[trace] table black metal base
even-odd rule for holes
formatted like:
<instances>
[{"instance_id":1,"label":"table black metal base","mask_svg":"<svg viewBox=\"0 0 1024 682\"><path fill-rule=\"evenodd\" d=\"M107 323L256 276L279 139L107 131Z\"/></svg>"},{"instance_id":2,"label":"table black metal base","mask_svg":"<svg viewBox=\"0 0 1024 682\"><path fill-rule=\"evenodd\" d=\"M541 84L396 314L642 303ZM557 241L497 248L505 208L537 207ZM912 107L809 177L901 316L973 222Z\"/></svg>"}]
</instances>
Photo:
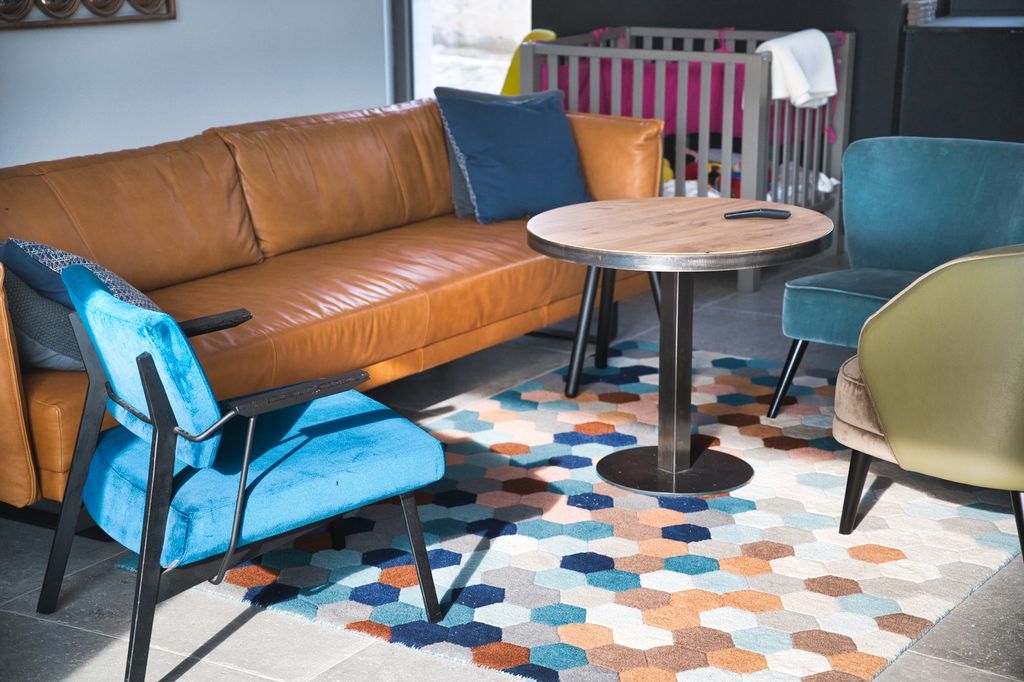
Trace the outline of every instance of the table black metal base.
<instances>
[{"instance_id":1,"label":"table black metal base","mask_svg":"<svg viewBox=\"0 0 1024 682\"><path fill-rule=\"evenodd\" d=\"M617 451L602 458L597 465L597 473L605 481L629 491L658 496L700 496L728 492L746 484L754 474L751 466L739 458L711 449L704 450L689 468L673 474L657 467L658 451L657 446L646 446Z\"/></svg>"},{"instance_id":2,"label":"table black metal base","mask_svg":"<svg viewBox=\"0 0 1024 682\"><path fill-rule=\"evenodd\" d=\"M597 463L597 472L605 481L632 491L653 495L675 495L698 496L726 492L742 486L754 475L750 465L735 457L706 447L711 440L706 436L691 436L692 328L693 294L692 278L689 273L668 272L660 275L661 290L659 368L658 446L632 448L607 455Z\"/></svg>"}]
</instances>

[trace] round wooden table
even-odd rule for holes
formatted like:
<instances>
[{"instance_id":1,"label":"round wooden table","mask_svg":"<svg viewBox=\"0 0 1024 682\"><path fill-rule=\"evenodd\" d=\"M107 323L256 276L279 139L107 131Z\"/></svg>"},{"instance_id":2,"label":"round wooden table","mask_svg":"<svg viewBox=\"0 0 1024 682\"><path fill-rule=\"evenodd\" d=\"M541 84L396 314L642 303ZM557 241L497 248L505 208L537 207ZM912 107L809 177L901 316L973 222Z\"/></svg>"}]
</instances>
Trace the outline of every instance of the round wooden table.
<instances>
[{"instance_id":1,"label":"round wooden table","mask_svg":"<svg viewBox=\"0 0 1024 682\"><path fill-rule=\"evenodd\" d=\"M702 449L699 440L691 435L691 417L693 272L743 269L775 265L816 254L829 245L834 225L825 215L800 207L751 200L710 198L650 198L591 202L555 209L536 216L528 222L528 242L533 249L548 256L590 266L660 273L661 288L659 372L658 445L629 448L607 455L597 463L597 472L604 480L628 490L655 495L707 495L737 489L754 475L750 466L741 459L712 449ZM725 220L723 213L754 208L769 208L789 210L792 216L784 220L762 218Z\"/></svg>"}]
</instances>

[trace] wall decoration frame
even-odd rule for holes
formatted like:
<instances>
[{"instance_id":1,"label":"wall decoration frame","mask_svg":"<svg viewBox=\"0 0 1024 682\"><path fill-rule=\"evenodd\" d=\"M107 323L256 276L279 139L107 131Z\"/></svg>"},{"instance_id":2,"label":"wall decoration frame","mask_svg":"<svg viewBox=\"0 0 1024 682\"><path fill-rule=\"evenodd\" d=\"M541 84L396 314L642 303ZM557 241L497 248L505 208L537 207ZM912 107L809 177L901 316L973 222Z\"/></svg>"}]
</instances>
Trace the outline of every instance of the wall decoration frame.
<instances>
[{"instance_id":1,"label":"wall decoration frame","mask_svg":"<svg viewBox=\"0 0 1024 682\"><path fill-rule=\"evenodd\" d=\"M119 23L174 19L176 15L175 0L0 0L0 30Z\"/></svg>"}]
</instances>

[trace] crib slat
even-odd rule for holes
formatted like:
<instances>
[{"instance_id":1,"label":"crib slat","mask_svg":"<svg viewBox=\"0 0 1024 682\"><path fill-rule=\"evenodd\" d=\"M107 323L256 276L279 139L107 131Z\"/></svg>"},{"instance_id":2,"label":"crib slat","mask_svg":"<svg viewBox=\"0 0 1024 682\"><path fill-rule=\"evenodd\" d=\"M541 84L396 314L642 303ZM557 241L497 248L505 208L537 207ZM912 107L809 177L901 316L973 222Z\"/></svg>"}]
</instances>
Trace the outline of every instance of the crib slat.
<instances>
[{"instance_id":1,"label":"crib slat","mask_svg":"<svg viewBox=\"0 0 1024 682\"><path fill-rule=\"evenodd\" d=\"M548 90L558 90L559 71L558 70L558 55L551 54L547 56L548 79Z\"/></svg>"},{"instance_id":2,"label":"crib slat","mask_svg":"<svg viewBox=\"0 0 1024 682\"><path fill-rule=\"evenodd\" d=\"M801 136L801 118L804 110L800 108L794 107L793 112L793 127L792 131L793 139L792 156L793 160L792 169L792 199L790 203L800 206L800 189L801 175L800 152L802 143Z\"/></svg>"},{"instance_id":3,"label":"crib slat","mask_svg":"<svg viewBox=\"0 0 1024 682\"><path fill-rule=\"evenodd\" d=\"M642 108L644 89L644 72L645 62L640 59L633 59L633 82L632 105L632 117L643 117L644 113Z\"/></svg>"},{"instance_id":4,"label":"crib slat","mask_svg":"<svg viewBox=\"0 0 1024 682\"><path fill-rule=\"evenodd\" d=\"M689 61L676 61L678 77L676 99L676 136L674 157L672 161L676 179L676 197L685 197L685 171L686 161L688 98Z\"/></svg>"},{"instance_id":5,"label":"crib slat","mask_svg":"<svg viewBox=\"0 0 1024 682\"><path fill-rule=\"evenodd\" d=\"M710 117L711 62L702 62L700 72L701 81L700 88L698 139L698 168L697 172L698 186L698 196L705 197L708 193L708 187L707 166L709 157Z\"/></svg>"},{"instance_id":6,"label":"crib slat","mask_svg":"<svg viewBox=\"0 0 1024 682\"><path fill-rule=\"evenodd\" d=\"M617 58L612 58L611 89L611 115L621 115L622 111L622 60Z\"/></svg>"},{"instance_id":7,"label":"crib slat","mask_svg":"<svg viewBox=\"0 0 1024 682\"><path fill-rule=\"evenodd\" d=\"M790 120L792 107L788 101L783 101L783 129L781 161L782 161L782 167L780 187L781 196L780 201L787 203L789 202L789 163L791 143L790 134Z\"/></svg>"},{"instance_id":8,"label":"crib slat","mask_svg":"<svg viewBox=\"0 0 1024 682\"><path fill-rule=\"evenodd\" d=\"M666 62L662 60L658 60L654 62L655 64L655 104L654 117L663 120L665 116L665 108L666 66Z\"/></svg>"},{"instance_id":9,"label":"crib slat","mask_svg":"<svg viewBox=\"0 0 1024 682\"><path fill-rule=\"evenodd\" d=\"M787 203L795 204L798 202L799 164L798 154L799 150L799 122L800 110L791 105L792 120L789 161L787 167L790 174L787 190Z\"/></svg>"},{"instance_id":10,"label":"crib slat","mask_svg":"<svg viewBox=\"0 0 1024 682\"><path fill-rule=\"evenodd\" d=\"M781 143L780 131L781 119L780 105L777 100L773 100L770 106L772 118L771 151L771 165L770 172L772 187L772 195L775 201L781 201L781 196L779 192L780 181L779 174L779 155Z\"/></svg>"},{"instance_id":11,"label":"crib slat","mask_svg":"<svg viewBox=\"0 0 1024 682\"><path fill-rule=\"evenodd\" d=\"M642 45L643 49L647 49L648 50L653 48L653 35L643 35Z\"/></svg>"},{"instance_id":12,"label":"crib slat","mask_svg":"<svg viewBox=\"0 0 1024 682\"><path fill-rule=\"evenodd\" d=\"M683 51L688 52L692 52L694 49L694 39L689 37L683 38Z\"/></svg>"},{"instance_id":13,"label":"crib slat","mask_svg":"<svg viewBox=\"0 0 1024 682\"><path fill-rule=\"evenodd\" d=\"M720 192L723 197L732 197L732 167L734 90L736 65L732 63L725 64L723 87L723 101L722 114L723 118L721 130L722 140L722 173L720 183Z\"/></svg>"},{"instance_id":14,"label":"crib slat","mask_svg":"<svg viewBox=\"0 0 1024 682\"><path fill-rule=\"evenodd\" d=\"M821 109L821 166L829 176L831 173L831 152L836 144L831 143L828 139L828 122L831 121L831 100L829 99ZM842 147L838 153L843 154Z\"/></svg>"},{"instance_id":15,"label":"crib slat","mask_svg":"<svg viewBox=\"0 0 1024 682\"><path fill-rule=\"evenodd\" d=\"M588 58L588 62L590 69L589 77L590 81L589 110L592 113L599 113L600 106L599 101L601 84L600 80L601 62L601 58Z\"/></svg>"},{"instance_id":16,"label":"crib slat","mask_svg":"<svg viewBox=\"0 0 1024 682\"><path fill-rule=\"evenodd\" d=\"M579 57L573 56L568 57L568 111L580 111L579 102Z\"/></svg>"},{"instance_id":17,"label":"crib slat","mask_svg":"<svg viewBox=\"0 0 1024 682\"><path fill-rule=\"evenodd\" d=\"M810 135L810 124L811 114L817 110L805 110L803 113L803 133L802 150L803 154L801 180L801 200L800 205L807 206L809 202L808 199L807 186L809 178L810 164L810 150L812 141Z\"/></svg>"},{"instance_id":18,"label":"crib slat","mask_svg":"<svg viewBox=\"0 0 1024 682\"><path fill-rule=\"evenodd\" d=\"M812 125L812 136L813 144L811 169L812 175L812 195L811 206L816 205L819 201L819 193L817 187L817 181L821 166L821 144L822 128L820 124L823 107L814 109Z\"/></svg>"}]
</instances>

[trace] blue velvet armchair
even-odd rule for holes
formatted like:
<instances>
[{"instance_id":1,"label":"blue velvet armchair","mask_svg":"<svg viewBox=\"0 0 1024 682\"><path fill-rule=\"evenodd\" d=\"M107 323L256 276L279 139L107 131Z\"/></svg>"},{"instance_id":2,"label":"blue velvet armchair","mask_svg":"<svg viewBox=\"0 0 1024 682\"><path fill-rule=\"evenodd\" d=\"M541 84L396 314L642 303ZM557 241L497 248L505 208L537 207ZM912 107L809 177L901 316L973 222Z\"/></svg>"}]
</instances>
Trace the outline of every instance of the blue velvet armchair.
<instances>
[{"instance_id":1,"label":"blue velvet armchair","mask_svg":"<svg viewBox=\"0 0 1024 682\"><path fill-rule=\"evenodd\" d=\"M403 509L427 618L435 622L441 617L413 492L441 478L445 469L442 448L436 440L383 405L351 389L369 378L361 370L329 379L314 380L218 403L181 326L166 314L142 309L116 299L86 267L72 266L62 276L77 314L71 318L89 375L89 391L70 476L37 610L46 614L55 610L79 511L83 503L100 529L140 555L125 679L144 680L153 620L163 573L172 568L198 582L211 577L218 583L231 566L287 543L353 509L397 495ZM198 334L242 321L231 315L185 326ZM99 433L105 408L120 425Z\"/></svg>"},{"instance_id":2,"label":"blue velvet armchair","mask_svg":"<svg viewBox=\"0 0 1024 682\"><path fill-rule=\"evenodd\" d=\"M855 348L864 322L894 296L926 272L943 263L975 251L1024 242L1024 144L960 139L899 137L860 140L849 146L843 160L844 195L843 212L850 269L817 274L789 281L784 290L782 321L783 333L793 340L767 416L776 417L809 342L823 343Z\"/></svg>"}]
</instances>

